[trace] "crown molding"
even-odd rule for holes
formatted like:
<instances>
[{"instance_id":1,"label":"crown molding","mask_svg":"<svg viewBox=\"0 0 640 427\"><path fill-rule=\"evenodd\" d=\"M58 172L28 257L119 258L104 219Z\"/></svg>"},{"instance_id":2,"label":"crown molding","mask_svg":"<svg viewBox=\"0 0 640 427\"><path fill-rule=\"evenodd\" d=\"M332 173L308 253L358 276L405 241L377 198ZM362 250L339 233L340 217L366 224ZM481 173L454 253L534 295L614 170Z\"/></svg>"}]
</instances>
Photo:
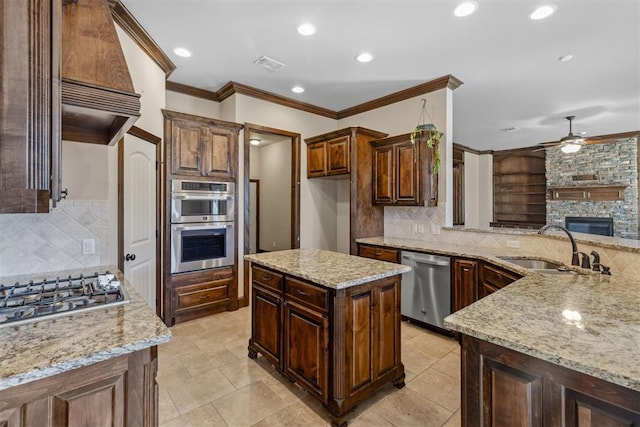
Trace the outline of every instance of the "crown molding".
<instances>
[{"instance_id":1,"label":"crown molding","mask_svg":"<svg viewBox=\"0 0 640 427\"><path fill-rule=\"evenodd\" d=\"M424 94L445 88L449 88L453 90L460 86L463 82L451 75L447 75L388 95L342 110L337 113L338 119L344 118L365 112Z\"/></svg>"},{"instance_id":2,"label":"crown molding","mask_svg":"<svg viewBox=\"0 0 640 427\"><path fill-rule=\"evenodd\" d=\"M231 81L221 88L217 93L221 102L233 94L241 94L273 103L326 117L333 119L337 119L337 114L335 111L320 107L276 94L239 83Z\"/></svg>"},{"instance_id":3,"label":"crown molding","mask_svg":"<svg viewBox=\"0 0 640 427\"><path fill-rule=\"evenodd\" d=\"M134 41L165 73L167 77L175 70L176 66L157 44L120 0L109 0L109 5L111 9L111 13L114 20L122 29L127 34L131 37Z\"/></svg>"},{"instance_id":4,"label":"crown molding","mask_svg":"<svg viewBox=\"0 0 640 427\"><path fill-rule=\"evenodd\" d=\"M166 90L184 94L199 98L217 102L220 102L221 100L218 92L211 91L175 82L170 81L166 81Z\"/></svg>"}]
</instances>

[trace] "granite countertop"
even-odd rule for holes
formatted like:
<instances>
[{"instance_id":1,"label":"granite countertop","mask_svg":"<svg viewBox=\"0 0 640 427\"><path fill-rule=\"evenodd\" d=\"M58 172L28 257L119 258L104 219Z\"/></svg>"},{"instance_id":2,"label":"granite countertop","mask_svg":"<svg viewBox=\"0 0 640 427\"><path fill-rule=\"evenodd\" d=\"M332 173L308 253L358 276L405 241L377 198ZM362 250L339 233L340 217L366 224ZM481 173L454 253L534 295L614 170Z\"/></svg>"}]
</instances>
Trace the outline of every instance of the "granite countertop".
<instances>
[{"instance_id":1,"label":"granite countertop","mask_svg":"<svg viewBox=\"0 0 640 427\"><path fill-rule=\"evenodd\" d=\"M101 266L88 269L47 273L48 277L75 275L81 273L92 275L96 270L102 272L107 270L113 272L124 285L129 295L130 303L109 308L97 309L21 325L0 327L0 390L40 379L170 341L171 333L154 312L115 266ZM36 276L22 275L9 278L3 277L2 282L9 283L31 279L42 280L43 273Z\"/></svg>"},{"instance_id":2,"label":"granite countertop","mask_svg":"<svg viewBox=\"0 0 640 427\"><path fill-rule=\"evenodd\" d=\"M524 274L523 278L461 310L445 318L445 325L450 329L515 350L640 392L640 280L616 275L608 276L597 274L542 274L518 267L497 257L505 254L505 250L444 244L404 239L379 237L358 240L358 242L411 250L418 250L438 254L482 259Z\"/></svg>"},{"instance_id":3,"label":"granite countertop","mask_svg":"<svg viewBox=\"0 0 640 427\"><path fill-rule=\"evenodd\" d=\"M246 255L244 259L256 264L260 265L316 283L330 288L339 289L357 285L410 271L410 267L398 264L328 251L316 249L295 249Z\"/></svg>"}]
</instances>

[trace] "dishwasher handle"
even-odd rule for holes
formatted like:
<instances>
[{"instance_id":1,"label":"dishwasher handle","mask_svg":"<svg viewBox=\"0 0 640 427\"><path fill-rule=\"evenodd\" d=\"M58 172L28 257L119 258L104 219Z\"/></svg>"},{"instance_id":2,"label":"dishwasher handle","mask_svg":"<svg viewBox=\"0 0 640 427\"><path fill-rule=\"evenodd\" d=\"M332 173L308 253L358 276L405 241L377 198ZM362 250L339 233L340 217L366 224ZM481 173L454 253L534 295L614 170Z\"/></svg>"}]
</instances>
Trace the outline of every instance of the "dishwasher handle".
<instances>
[{"instance_id":1,"label":"dishwasher handle","mask_svg":"<svg viewBox=\"0 0 640 427\"><path fill-rule=\"evenodd\" d=\"M415 258L414 261L419 264L424 264L436 266L450 266L450 262L448 261L438 261L426 260Z\"/></svg>"}]
</instances>

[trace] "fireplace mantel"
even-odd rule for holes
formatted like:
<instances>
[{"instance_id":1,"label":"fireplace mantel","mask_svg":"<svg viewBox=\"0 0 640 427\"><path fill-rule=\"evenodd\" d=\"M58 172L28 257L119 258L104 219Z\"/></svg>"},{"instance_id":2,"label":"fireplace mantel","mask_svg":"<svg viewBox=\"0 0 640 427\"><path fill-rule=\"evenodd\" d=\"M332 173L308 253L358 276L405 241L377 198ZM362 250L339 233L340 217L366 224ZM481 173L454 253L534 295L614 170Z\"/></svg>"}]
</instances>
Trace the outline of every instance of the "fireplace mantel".
<instances>
[{"instance_id":1,"label":"fireplace mantel","mask_svg":"<svg viewBox=\"0 0 640 427\"><path fill-rule=\"evenodd\" d=\"M624 200L624 191L627 185L615 184L610 185L599 185L577 186L566 186L548 187L548 200L583 201L607 201Z\"/></svg>"}]
</instances>

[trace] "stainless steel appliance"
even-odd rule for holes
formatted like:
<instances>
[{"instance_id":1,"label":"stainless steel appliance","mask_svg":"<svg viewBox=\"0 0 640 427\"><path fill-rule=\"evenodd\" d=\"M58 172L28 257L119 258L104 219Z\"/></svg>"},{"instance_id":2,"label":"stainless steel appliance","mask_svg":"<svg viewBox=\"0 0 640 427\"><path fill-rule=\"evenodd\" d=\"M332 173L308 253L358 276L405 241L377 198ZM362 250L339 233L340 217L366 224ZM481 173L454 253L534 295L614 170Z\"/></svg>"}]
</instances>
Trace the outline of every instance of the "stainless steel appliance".
<instances>
[{"instance_id":1,"label":"stainless steel appliance","mask_svg":"<svg viewBox=\"0 0 640 427\"><path fill-rule=\"evenodd\" d=\"M76 277L45 279L35 282L7 284L0 284L0 326L12 326L41 320L48 318L72 314L83 311L121 305L129 302L129 296L124 288L115 276L107 271L103 274L96 273L90 276L80 275Z\"/></svg>"},{"instance_id":2,"label":"stainless steel appliance","mask_svg":"<svg viewBox=\"0 0 640 427\"><path fill-rule=\"evenodd\" d=\"M401 314L407 318L416 320L445 330L444 318L451 313L451 285L450 258L441 256L412 252L402 251L401 258L401 264L413 267L411 271L403 274L401 292Z\"/></svg>"},{"instance_id":3,"label":"stainless steel appliance","mask_svg":"<svg viewBox=\"0 0 640 427\"><path fill-rule=\"evenodd\" d=\"M235 189L234 183L225 182L192 181L180 180L172 180L171 199L171 223L200 222L219 222L234 221L234 197Z\"/></svg>"},{"instance_id":4,"label":"stainless steel appliance","mask_svg":"<svg viewBox=\"0 0 640 427\"><path fill-rule=\"evenodd\" d=\"M195 223L171 224L171 273L177 273L233 265L234 261L234 222L217 222L213 223Z\"/></svg>"},{"instance_id":5,"label":"stainless steel appliance","mask_svg":"<svg viewBox=\"0 0 640 427\"><path fill-rule=\"evenodd\" d=\"M222 182L173 180L171 184L172 189L171 198L171 249L170 270L172 274L233 265L234 261L235 238L234 227L234 183Z\"/></svg>"}]
</instances>

